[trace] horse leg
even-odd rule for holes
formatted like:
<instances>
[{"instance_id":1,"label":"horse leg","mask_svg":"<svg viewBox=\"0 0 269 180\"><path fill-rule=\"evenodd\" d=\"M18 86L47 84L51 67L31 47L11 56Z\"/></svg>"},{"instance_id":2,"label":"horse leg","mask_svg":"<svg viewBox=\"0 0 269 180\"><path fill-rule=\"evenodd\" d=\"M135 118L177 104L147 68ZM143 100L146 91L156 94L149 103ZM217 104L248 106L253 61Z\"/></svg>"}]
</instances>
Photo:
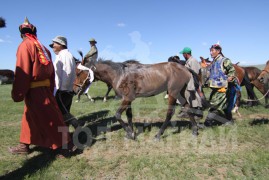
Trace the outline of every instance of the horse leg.
<instances>
[{"instance_id":1,"label":"horse leg","mask_svg":"<svg viewBox=\"0 0 269 180\"><path fill-rule=\"evenodd\" d=\"M86 92L85 94L90 101L94 102L94 98L93 100L92 97Z\"/></svg>"},{"instance_id":2,"label":"horse leg","mask_svg":"<svg viewBox=\"0 0 269 180\"><path fill-rule=\"evenodd\" d=\"M132 131L133 131L133 127L132 118L133 117L132 112L131 103L130 103L127 108L126 110L126 114L128 121L129 126Z\"/></svg>"},{"instance_id":3,"label":"horse leg","mask_svg":"<svg viewBox=\"0 0 269 180\"><path fill-rule=\"evenodd\" d=\"M77 100L74 102L79 102L80 101L80 97L82 93L82 90L80 89L77 94L78 96Z\"/></svg>"},{"instance_id":4,"label":"horse leg","mask_svg":"<svg viewBox=\"0 0 269 180\"><path fill-rule=\"evenodd\" d=\"M170 122L171 119L175 111L176 98L172 97L174 96L169 95L168 104L168 108L166 117L165 121L162 125L159 131L155 136L155 140L158 140L159 142L160 138L160 137L164 132Z\"/></svg>"},{"instance_id":5,"label":"horse leg","mask_svg":"<svg viewBox=\"0 0 269 180\"><path fill-rule=\"evenodd\" d=\"M123 100L120 106L117 111L115 116L117 121L119 122L126 132L127 134L126 136L127 138L135 140L135 136L134 132L130 126L131 123L132 125L132 114L130 117L131 111L131 110L126 111L126 112L128 119L128 125L129 123L128 127L121 118L121 114L128 108L131 108L131 101L125 100Z\"/></svg>"},{"instance_id":6,"label":"horse leg","mask_svg":"<svg viewBox=\"0 0 269 180\"><path fill-rule=\"evenodd\" d=\"M112 88L111 86L107 85L108 89L104 97L103 102L106 102L107 100L108 95L110 92Z\"/></svg>"}]
</instances>

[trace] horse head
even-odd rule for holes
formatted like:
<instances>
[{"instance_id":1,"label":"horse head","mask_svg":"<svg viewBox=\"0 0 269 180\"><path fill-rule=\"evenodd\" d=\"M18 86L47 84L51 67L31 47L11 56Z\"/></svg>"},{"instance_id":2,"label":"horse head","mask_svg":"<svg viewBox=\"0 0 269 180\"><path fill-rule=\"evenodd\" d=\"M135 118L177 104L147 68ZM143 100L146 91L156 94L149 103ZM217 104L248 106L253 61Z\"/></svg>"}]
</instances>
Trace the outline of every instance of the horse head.
<instances>
[{"instance_id":1,"label":"horse head","mask_svg":"<svg viewBox=\"0 0 269 180\"><path fill-rule=\"evenodd\" d=\"M212 62L212 61L209 60L209 58L206 58L206 59L201 56L200 57L201 61L200 66L201 64L201 78L202 86L208 86L208 81L210 74L210 70Z\"/></svg>"},{"instance_id":2,"label":"horse head","mask_svg":"<svg viewBox=\"0 0 269 180\"><path fill-rule=\"evenodd\" d=\"M265 67L260 74L257 79L262 83L265 84L267 84L269 79L269 60L268 60Z\"/></svg>"},{"instance_id":3,"label":"horse head","mask_svg":"<svg viewBox=\"0 0 269 180\"><path fill-rule=\"evenodd\" d=\"M186 61L180 60L179 56L172 56L168 58L168 62L175 62L180 64L184 66L186 63Z\"/></svg>"}]
</instances>

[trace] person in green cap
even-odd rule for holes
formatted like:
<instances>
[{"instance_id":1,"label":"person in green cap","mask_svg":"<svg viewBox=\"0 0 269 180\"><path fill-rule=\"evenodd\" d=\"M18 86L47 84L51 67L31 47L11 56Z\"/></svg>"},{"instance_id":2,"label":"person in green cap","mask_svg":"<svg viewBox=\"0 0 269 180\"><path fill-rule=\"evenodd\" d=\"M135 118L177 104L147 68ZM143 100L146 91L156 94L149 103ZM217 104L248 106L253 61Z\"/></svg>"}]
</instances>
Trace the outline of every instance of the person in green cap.
<instances>
[{"instance_id":1,"label":"person in green cap","mask_svg":"<svg viewBox=\"0 0 269 180\"><path fill-rule=\"evenodd\" d=\"M184 103L181 111L178 115L178 117L185 117L187 118L188 116L186 112L188 108L188 104L193 108L192 111L195 115L195 119L198 120L202 118L203 116L202 107L202 103L200 95L199 95L195 86L194 77L193 79L192 77L187 86L187 88L185 92L185 96L187 100L188 101ZM185 47L181 52L180 50L180 54L182 54L186 61L186 62L185 66L190 69L198 75L200 72L200 65L198 61L192 56L192 52L191 48L187 47Z\"/></svg>"},{"instance_id":2,"label":"person in green cap","mask_svg":"<svg viewBox=\"0 0 269 180\"><path fill-rule=\"evenodd\" d=\"M89 40L91 48L90 50L85 56L82 62L82 65L87 66L85 67L91 68L90 66L96 63L98 56L98 50L96 46L97 41L93 38L92 38Z\"/></svg>"},{"instance_id":3,"label":"person in green cap","mask_svg":"<svg viewBox=\"0 0 269 180\"><path fill-rule=\"evenodd\" d=\"M210 71L209 81L209 85L212 91L210 95L210 102L211 106L209 110L208 115L204 123L205 126L208 127L221 124L229 125L233 124L232 115L232 109L234 105L234 101L233 100L235 96L238 85L237 81L235 77L235 69L230 59L224 57L222 52L222 48L219 44L215 44L211 46L210 51L211 57L213 58L213 62Z\"/></svg>"}]
</instances>

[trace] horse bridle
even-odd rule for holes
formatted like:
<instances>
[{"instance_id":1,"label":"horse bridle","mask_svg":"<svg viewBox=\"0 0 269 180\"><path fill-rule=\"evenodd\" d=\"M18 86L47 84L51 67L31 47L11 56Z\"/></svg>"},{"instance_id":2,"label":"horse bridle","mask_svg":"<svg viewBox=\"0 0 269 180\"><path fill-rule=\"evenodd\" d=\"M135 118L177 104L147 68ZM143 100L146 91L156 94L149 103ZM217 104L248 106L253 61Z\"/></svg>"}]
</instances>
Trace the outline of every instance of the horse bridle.
<instances>
[{"instance_id":1,"label":"horse bridle","mask_svg":"<svg viewBox=\"0 0 269 180\"><path fill-rule=\"evenodd\" d=\"M78 94L79 94L82 89L82 88L85 84L87 82L88 78L86 78L83 82L82 84L73 83L74 85L79 87ZM93 64L90 68L90 69L94 68L93 72L95 69L96 71L96 68ZM79 76L83 71L82 69L79 73L78 72L76 76Z\"/></svg>"}]
</instances>

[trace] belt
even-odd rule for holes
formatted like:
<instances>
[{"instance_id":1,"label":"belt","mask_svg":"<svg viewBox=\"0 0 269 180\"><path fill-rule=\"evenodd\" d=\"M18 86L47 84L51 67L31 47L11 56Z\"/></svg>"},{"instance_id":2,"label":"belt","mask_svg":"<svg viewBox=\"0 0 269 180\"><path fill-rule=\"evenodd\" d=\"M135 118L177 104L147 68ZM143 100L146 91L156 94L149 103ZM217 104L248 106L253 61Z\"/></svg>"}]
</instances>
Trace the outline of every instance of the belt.
<instances>
[{"instance_id":1,"label":"belt","mask_svg":"<svg viewBox=\"0 0 269 180\"><path fill-rule=\"evenodd\" d=\"M50 87L50 80L48 79L44 79L46 80L39 81L35 81L30 83L30 88L45 87Z\"/></svg>"}]
</instances>

